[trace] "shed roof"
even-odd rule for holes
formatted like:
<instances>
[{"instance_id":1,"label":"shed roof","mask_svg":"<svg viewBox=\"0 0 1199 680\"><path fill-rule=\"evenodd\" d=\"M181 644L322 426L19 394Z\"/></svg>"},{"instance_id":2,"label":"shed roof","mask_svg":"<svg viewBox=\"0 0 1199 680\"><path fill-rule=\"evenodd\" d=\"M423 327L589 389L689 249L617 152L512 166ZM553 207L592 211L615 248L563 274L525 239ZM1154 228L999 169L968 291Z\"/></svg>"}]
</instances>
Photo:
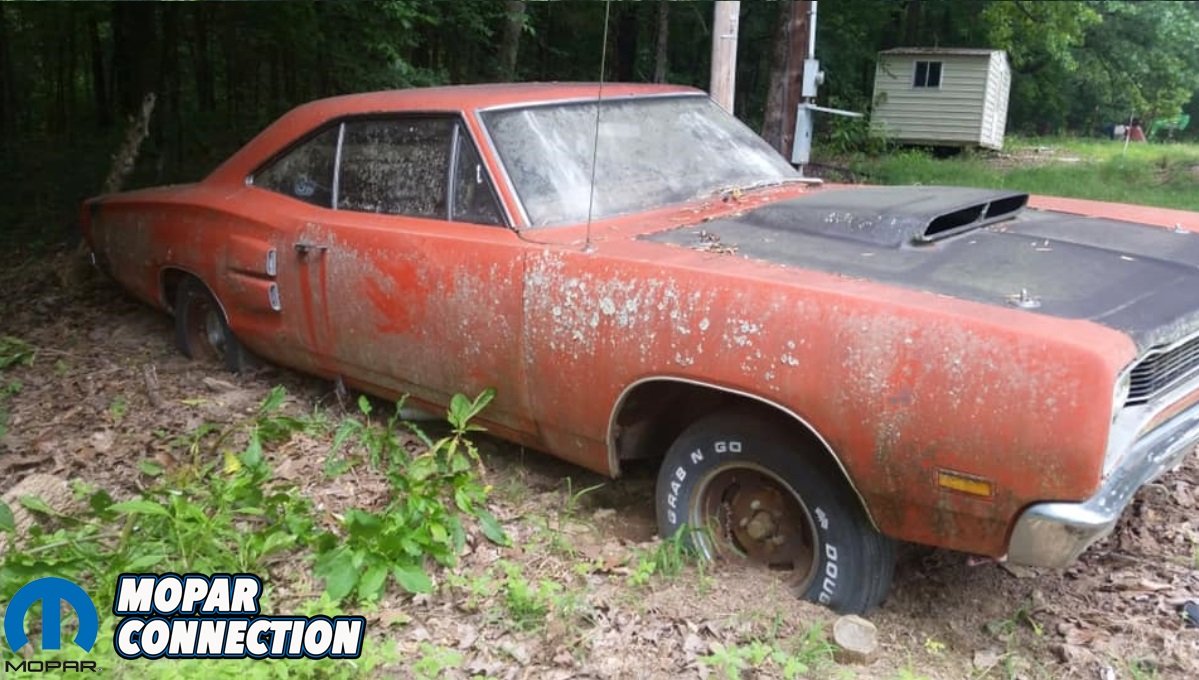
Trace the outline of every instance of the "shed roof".
<instances>
[{"instance_id":1,"label":"shed roof","mask_svg":"<svg viewBox=\"0 0 1199 680\"><path fill-rule=\"evenodd\" d=\"M893 55L947 55L970 56L988 56L996 52L1003 53L1003 50L986 48L956 48L934 47L898 47L880 52L880 54Z\"/></svg>"}]
</instances>

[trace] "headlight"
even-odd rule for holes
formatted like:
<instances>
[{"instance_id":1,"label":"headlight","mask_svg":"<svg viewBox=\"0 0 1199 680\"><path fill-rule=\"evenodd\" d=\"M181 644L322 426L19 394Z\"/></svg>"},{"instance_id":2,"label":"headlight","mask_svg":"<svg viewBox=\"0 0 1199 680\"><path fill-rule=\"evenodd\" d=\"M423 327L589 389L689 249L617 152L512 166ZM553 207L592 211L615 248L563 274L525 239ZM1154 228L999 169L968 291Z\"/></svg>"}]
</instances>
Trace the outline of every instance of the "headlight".
<instances>
[{"instance_id":1,"label":"headlight","mask_svg":"<svg viewBox=\"0 0 1199 680\"><path fill-rule=\"evenodd\" d=\"M1128 398L1130 391L1130 385L1131 377L1130 372L1125 372L1117 382L1113 396L1113 407L1112 417L1113 423L1119 414Z\"/></svg>"}]
</instances>

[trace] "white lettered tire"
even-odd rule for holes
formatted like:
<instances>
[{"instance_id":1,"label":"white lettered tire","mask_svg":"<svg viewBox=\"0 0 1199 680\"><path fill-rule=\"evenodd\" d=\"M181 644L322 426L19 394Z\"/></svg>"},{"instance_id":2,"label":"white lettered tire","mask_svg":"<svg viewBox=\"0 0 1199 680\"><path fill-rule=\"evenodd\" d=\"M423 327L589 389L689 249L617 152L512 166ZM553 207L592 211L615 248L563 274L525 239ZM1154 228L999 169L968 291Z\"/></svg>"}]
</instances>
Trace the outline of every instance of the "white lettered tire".
<instances>
[{"instance_id":1,"label":"white lettered tire","mask_svg":"<svg viewBox=\"0 0 1199 680\"><path fill-rule=\"evenodd\" d=\"M881 603L889 588L895 560L895 543L875 530L856 496L824 451L816 450L777 420L749 413L730 412L707 416L688 427L668 450L657 478L656 503L660 536L669 537L686 530L686 540L707 559L730 558L748 559L781 573L798 596L844 613L864 613Z\"/></svg>"}]
</instances>

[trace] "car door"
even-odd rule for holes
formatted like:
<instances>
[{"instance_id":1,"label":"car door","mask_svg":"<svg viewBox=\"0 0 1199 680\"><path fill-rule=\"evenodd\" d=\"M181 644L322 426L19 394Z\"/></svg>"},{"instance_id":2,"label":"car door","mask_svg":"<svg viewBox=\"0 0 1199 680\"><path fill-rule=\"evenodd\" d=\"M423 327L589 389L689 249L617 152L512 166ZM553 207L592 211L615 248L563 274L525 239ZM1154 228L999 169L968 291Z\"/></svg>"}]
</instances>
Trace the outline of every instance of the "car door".
<instances>
[{"instance_id":1,"label":"car door","mask_svg":"<svg viewBox=\"0 0 1199 680\"><path fill-rule=\"evenodd\" d=\"M291 367L329 377L338 374L324 350L329 345L328 324L323 321L328 292L323 287L321 259L308 253L309 233L331 209L338 147L341 131L340 123L333 123L320 128L293 143L270 159L249 177L245 191L252 196L252 200L235 203L245 206L241 224L229 231L230 260L264 261L266 273L276 286L267 300L272 313L253 316L259 326L246 338L262 342L255 350L273 360ZM237 271L245 268L231 264L229 278L235 288L242 284ZM251 255L232 257L238 251L250 251ZM260 250L266 256L256 257Z\"/></svg>"},{"instance_id":2,"label":"car door","mask_svg":"<svg viewBox=\"0 0 1199 680\"><path fill-rule=\"evenodd\" d=\"M526 246L506 225L485 167L459 115L426 115L348 119L339 128L337 170L332 191L332 209L302 225L296 251L313 277L311 289L324 300L313 312L315 347L348 380L368 390L407 393L424 402L445 405L456 391L473 394L491 386L499 392L487 419L515 432L533 433L526 395L524 360L521 353L523 257Z\"/></svg>"}]
</instances>

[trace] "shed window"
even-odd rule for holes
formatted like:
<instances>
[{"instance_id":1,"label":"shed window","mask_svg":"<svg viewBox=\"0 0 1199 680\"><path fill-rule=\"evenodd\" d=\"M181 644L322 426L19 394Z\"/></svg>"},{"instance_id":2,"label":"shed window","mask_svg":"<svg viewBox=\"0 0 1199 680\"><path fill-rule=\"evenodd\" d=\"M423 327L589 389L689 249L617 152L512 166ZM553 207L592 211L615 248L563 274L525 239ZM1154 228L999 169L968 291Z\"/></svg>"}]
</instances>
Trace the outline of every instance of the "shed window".
<instances>
[{"instance_id":1,"label":"shed window","mask_svg":"<svg viewBox=\"0 0 1199 680\"><path fill-rule=\"evenodd\" d=\"M942 62L936 61L915 61L915 69L913 87L918 88L939 88L941 83L942 66Z\"/></svg>"}]
</instances>

